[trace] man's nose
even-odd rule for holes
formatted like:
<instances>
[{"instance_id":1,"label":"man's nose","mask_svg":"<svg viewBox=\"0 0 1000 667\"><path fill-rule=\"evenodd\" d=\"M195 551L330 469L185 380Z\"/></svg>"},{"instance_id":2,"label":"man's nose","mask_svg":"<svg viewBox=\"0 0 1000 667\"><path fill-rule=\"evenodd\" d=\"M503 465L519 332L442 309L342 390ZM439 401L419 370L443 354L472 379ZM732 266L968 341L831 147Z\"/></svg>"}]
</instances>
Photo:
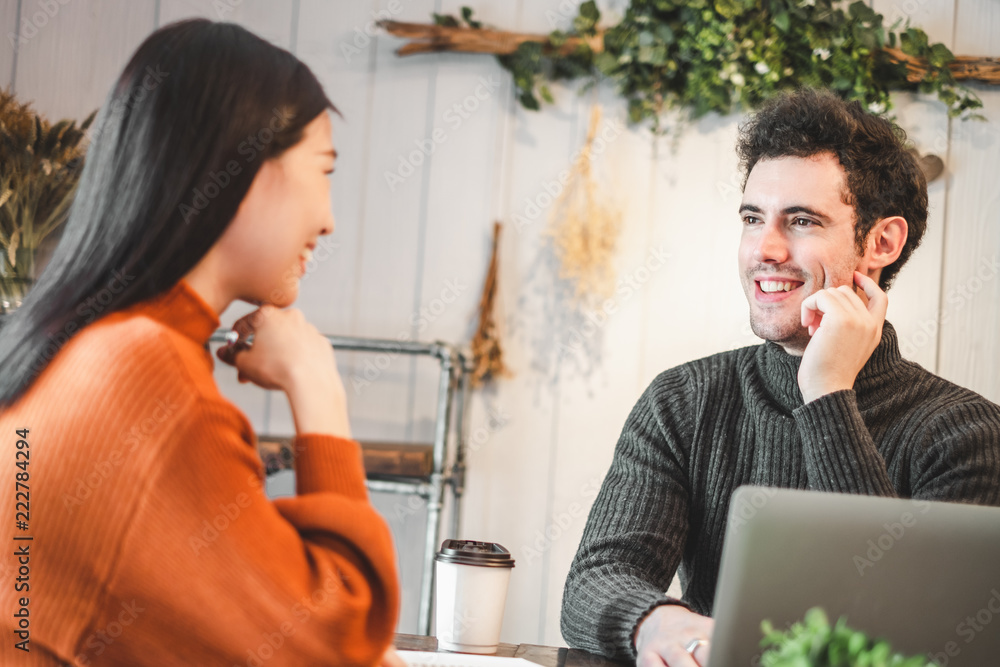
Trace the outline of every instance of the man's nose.
<instances>
[{"instance_id":1,"label":"man's nose","mask_svg":"<svg viewBox=\"0 0 1000 667\"><path fill-rule=\"evenodd\" d=\"M754 253L754 260L761 263L784 263L788 258L788 245L783 228L777 224L769 224L765 223L759 233L758 240Z\"/></svg>"}]
</instances>

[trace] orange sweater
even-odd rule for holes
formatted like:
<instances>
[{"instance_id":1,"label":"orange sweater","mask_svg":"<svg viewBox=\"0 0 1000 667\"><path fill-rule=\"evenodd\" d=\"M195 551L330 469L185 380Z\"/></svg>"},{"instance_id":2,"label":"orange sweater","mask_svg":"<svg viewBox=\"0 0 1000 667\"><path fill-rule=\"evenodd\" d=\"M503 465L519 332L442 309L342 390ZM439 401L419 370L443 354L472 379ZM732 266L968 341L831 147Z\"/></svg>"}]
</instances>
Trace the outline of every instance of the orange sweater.
<instances>
[{"instance_id":1,"label":"orange sweater","mask_svg":"<svg viewBox=\"0 0 1000 667\"><path fill-rule=\"evenodd\" d=\"M262 493L263 472L251 426L244 414L221 395L212 377L213 359L203 346L220 323L215 313L183 280L165 295L89 324L69 341L16 404L0 415L0 492L5 509L5 556L0 562L0 665L213 665L260 667L283 665L373 665L390 643L398 611L399 592L393 545L388 527L367 500L360 449L356 442L318 433L297 436L297 496L271 501ZM15 520L16 467L17 429L28 429L29 529L17 530ZM29 653L15 649L21 604L27 598Z\"/></svg>"}]
</instances>

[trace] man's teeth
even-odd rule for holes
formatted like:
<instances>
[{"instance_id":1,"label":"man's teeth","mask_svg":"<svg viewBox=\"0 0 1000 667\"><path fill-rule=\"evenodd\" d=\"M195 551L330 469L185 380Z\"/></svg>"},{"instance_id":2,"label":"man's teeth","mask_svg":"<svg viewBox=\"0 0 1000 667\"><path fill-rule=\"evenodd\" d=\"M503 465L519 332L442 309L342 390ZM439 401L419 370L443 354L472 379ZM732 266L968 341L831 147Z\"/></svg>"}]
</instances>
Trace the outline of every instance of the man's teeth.
<instances>
[{"instance_id":1,"label":"man's teeth","mask_svg":"<svg viewBox=\"0 0 1000 667\"><path fill-rule=\"evenodd\" d=\"M766 281L760 281L759 283L762 291L766 293L782 291L791 291L796 285L790 282Z\"/></svg>"},{"instance_id":2,"label":"man's teeth","mask_svg":"<svg viewBox=\"0 0 1000 667\"><path fill-rule=\"evenodd\" d=\"M310 248L306 248L301 255L302 259L303 259L308 263L312 258L312 251Z\"/></svg>"}]
</instances>

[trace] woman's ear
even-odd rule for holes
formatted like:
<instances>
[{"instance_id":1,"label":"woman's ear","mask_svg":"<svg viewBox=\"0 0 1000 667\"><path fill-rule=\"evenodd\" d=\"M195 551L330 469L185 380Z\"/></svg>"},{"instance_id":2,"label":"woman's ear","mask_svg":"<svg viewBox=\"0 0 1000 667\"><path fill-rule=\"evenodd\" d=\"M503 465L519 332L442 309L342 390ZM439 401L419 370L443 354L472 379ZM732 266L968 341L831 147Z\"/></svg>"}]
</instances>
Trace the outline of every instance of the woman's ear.
<instances>
[{"instance_id":1,"label":"woman's ear","mask_svg":"<svg viewBox=\"0 0 1000 667\"><path fill-rule=\"evenodd\" d=\"M892 216L878 221L874 226L869 234L866 245L866 253L865 257L868 269L873 270L881 269L894 263L899 257L906 242L908 231L907 221L902 216Z\"/></svg>"}]
</instances>

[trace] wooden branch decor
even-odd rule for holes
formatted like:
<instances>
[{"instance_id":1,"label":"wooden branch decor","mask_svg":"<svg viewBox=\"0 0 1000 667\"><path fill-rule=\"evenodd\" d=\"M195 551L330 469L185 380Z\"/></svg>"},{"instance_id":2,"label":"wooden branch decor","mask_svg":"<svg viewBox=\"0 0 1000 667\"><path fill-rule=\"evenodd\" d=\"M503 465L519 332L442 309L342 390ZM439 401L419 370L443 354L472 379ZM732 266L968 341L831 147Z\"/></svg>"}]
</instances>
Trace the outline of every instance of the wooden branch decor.
<instances>
[{"instance_id":1,"label":"wooden branch decor","mask_svg":"<svg viewBox=\"0 0 1000 667\"><path fill-rule=\"evenodd\" d=\"M498 30L383 20L377 24L395 37L412 40L395 51L398 56L407 56L425 53L452 52L506 55L514 53L524 42L540 43L545 54L571 55L582 44L586 44L595 55L604 52L604 31L598 31L595 35L583 38L569 38L558 47L553 46L549 35L537 33L521 33ZM993 85L1000 85L1000 58L961 56L955 56L955 60L947 65L955 80L976 80ZM928 59L908 55L898 48L882 47L890 60L907 68L907 80L913 83L919 82L926 76L928 69Z\"/></svg>"},{"instance_id":2,"label":"wooden branch decor","mask_svg":"<svg viewBox=\"0 0 1000 667\"><path fill-rule=\"evenodd\" d=\"M378 25L394 36L414 41L397 49L396 54L402 56L445 51L501 55L513 54L524 42L537 42L550 52L554 50L563 55L570 55L581 42L586 42L595 53L603 50L603 35L596 35L586 39L576 38L569 40L557 49L550 44L548 35L529 33L520 33L489 29L478 29L427 24L381 20Z\"/></svg>"},{"instance_id":3,"label":"wooden branch decor","mask_svg":"<svg viewBox=\"0 0 1000 667\"><path fill-rule=\"evenodd\" d=\"M955 56L954 62L950 62L947 66L956 80L974 80L993 85L1000 85L1000 58L963 56ZM913 83L920 82L927 75L928 63L925 59L909 55L898 49L887 47L882 49L893 62L904 65L907 70L907 80Z\"/></svg>"},{"instance_id":4,"label":"wooden branch decor","mask_svg":"<svg viewBox=\"0 0 1000 667\"><path fill-rule=\"evenodd\" d=\"M736 107L751 109L778 91L806 86L830 89L845 99L859 101L875 114L891 110L890 91L907 90L934 93L946 105L950 116L983 119L973 111L983 106L975 93L957 82L966 80L1000 85L1000 58L955 56L941 43L931 43L923 29L883 27L883 17L860 0L843 9L833 0L632 0L619 24L598 28L600 13L593 0L582 2L569 30L540 34L513 32L483 27L468 7L462 7L462 18L434 15L435 24L382 21L379 25L393 35L410 40L396 52L400 55L448 51L493 54L513 76L520 103L527 109L539 109L539 97L548 102L554 101L544 81L584 78L591 84L610 78L627 102L632 123L649 121L658 133L664 110L683 107L693 119L712 111L727 115Z\"/></svg>"}]
</instances>

